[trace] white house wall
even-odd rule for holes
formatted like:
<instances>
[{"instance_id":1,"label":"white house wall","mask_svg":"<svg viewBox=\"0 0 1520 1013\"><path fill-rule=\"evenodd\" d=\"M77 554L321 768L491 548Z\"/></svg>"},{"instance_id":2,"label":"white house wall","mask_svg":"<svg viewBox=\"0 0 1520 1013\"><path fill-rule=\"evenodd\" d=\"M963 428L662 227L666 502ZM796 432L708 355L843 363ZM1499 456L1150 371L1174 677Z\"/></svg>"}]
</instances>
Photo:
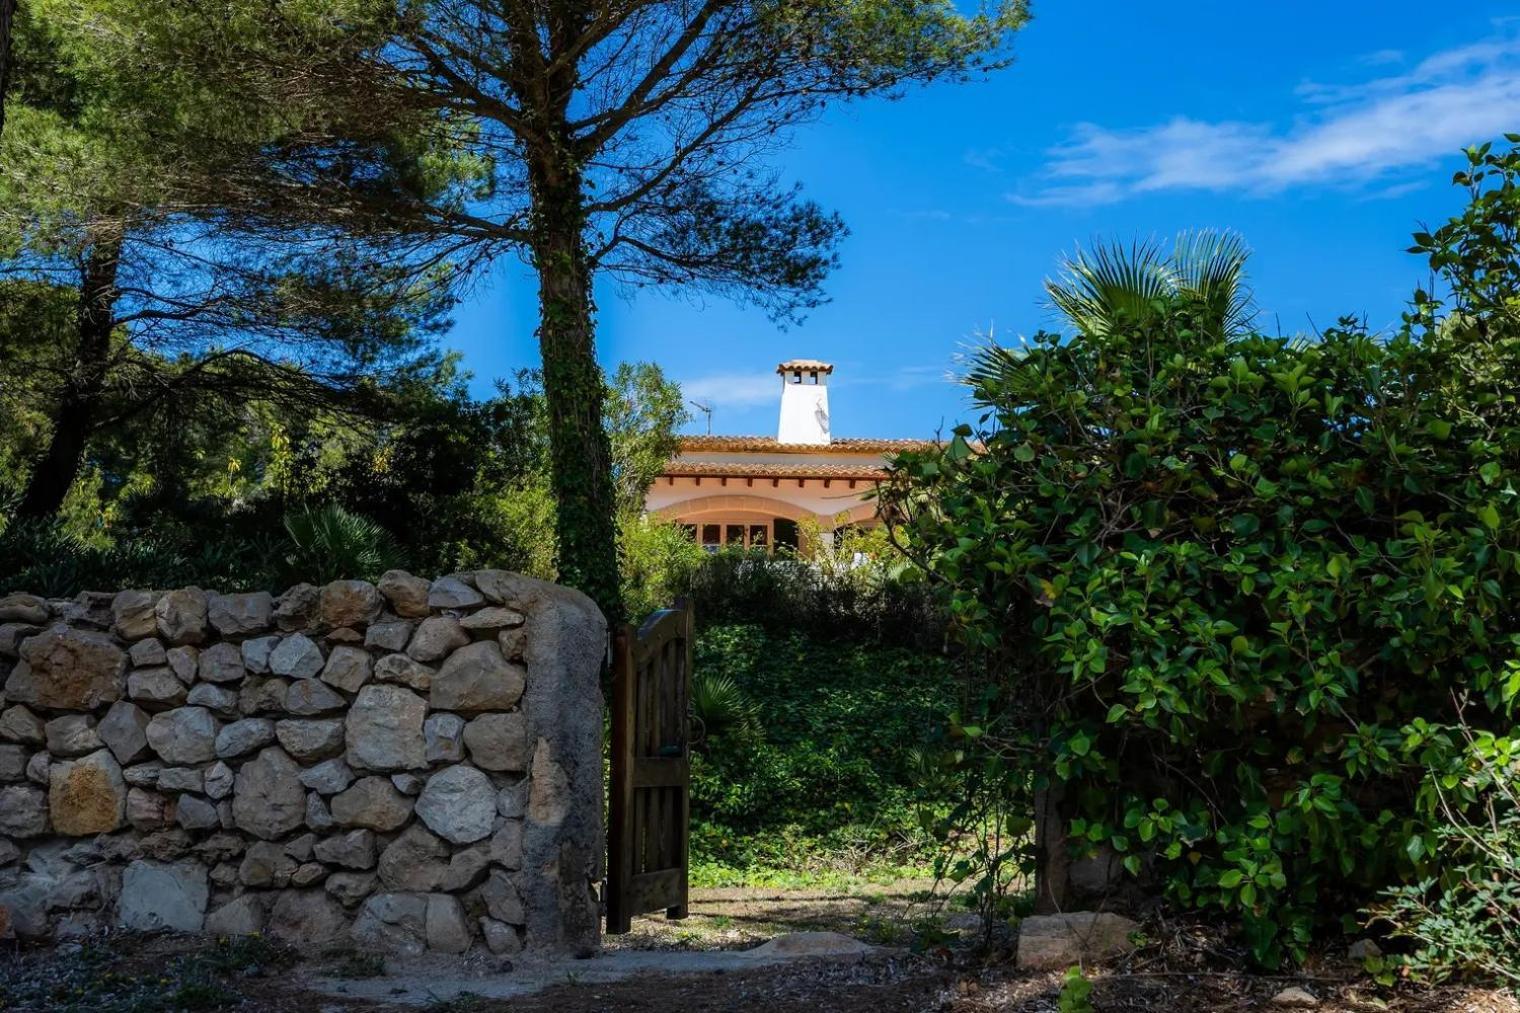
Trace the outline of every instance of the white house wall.
<instances>
[{"instance_id":1,"label":"white house wall","mask_svg":"<svg viewBox=\"0 0 1520 1013\"><path fill-rule=\"evenodd\" d=\"M744 497L746 502L742 510L760 512L755 499L768 501L776 505L773 516L795 517L799 510L816 516L822 521L829 521L839 514L855 511L870 503L864 496L875 487L871 481L857 480L854 489L849 489L849 480L831 479L826 489L822 479L780 479L756 478L751 483L743 478L722 479L714 477L668 479L661 477L650 490L646 500L646 510L651 513L661 513L711 497ZM735 512L736 503L725 506L714 503L700 512L717 516ZM733 455L738 459L752 460L761 455ZM678 515L685 516L687 512L676 509ZM871 459L879 463L879 456Z\"/></svg>"}]
</instances>

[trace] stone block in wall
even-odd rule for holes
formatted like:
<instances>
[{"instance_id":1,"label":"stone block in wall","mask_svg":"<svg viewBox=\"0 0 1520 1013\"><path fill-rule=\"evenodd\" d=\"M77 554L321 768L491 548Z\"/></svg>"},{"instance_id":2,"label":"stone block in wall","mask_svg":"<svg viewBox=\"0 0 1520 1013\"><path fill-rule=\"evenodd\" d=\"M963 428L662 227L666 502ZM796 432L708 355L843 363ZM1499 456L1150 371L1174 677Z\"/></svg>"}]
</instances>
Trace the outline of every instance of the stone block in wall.
<instances>
[{"instance_id":1,"label":"stone block in wall","mask_svg":"<svg viewBox=\"0 0 1520 1013\"><path fill-rule=\"evenodd\" d=\"M269 660L273 651L280 643L282 638L276 634L243 641L240 647L243 665L246 672L258 674L269 674Z\"/></svg>"},{"instance_id":2,"label":"stone block in wall","mask_svg":"<svg viewBox=\"0 0 1520 1013\"><path fill-rule=\"evenodd\" d=\"M47 623L52 616L45 600L37 596L18 592L0 597L0 622L39 625Z\"/></svg>"},{"instance_id":3,"label":"stone block in wall","mask_svg":"<svg viewBox=\"0 0 1520 1013\"><path fill-rule=\"evenodd\" d=\"M191 765L210 762L216 758L216 742L222 726L206 708L185 706L157 714L150 719L146 732L150 747L159 758L171 765Z\"/></svg>"},{"instance_id":4,"label":"stone block in wall","mask_svg":"<svg viewBox=\"0 0 1520 1013\"><path fill-rule=\"evenodd\" d=\"M436 673L434 669L417 661L406 654L395 653L382 656L374 665L374 677L381 682L393 683L405 686L419 692L426 693L430 690L432 681Z\"/></svg>"},{"instance_id":5,"label":"stone block in wall","mask_svg":"<svg viewBox=\"0 0 1520 1013\"><path fill-rule=\"evenodd\" d=\"M484 603L484 597L475 589L458 576L447 576L435 579L429 587L427 603L431 609L453 610L474 608Z\"/></svg>"},{"instance_id":6,"label":"stone block in wall","mask_svg":"<svg viewBox=\"0 0 1520 1013\"><path fill-rule=\"evenodd\" d=\"M175 797L174 808L174 819L177 824L187 830L194 831L208 830L222 826L221 812L214 803L191 794L182 793Z\"/></svg>"},{"instance_id":7,"label":"stone block in wall","mask_svg":"<svg viewBox=\"0 0 1520 1013\"><path fill-rule=\"evenodd\" d=\"M380 771L408 770L427 766L423 727L427 704L422 698L404 687L386 684L373 684L362 688L348 711L346 722L346 760L355 768Z\"/></svg>"},{"instance_id":8,"label":"stone block in wall","mask_svg":"<svg viewBox=\"0 0 1520 1013\"><path fill-rule=\"evenodd\" d=\"M374 624L368 627L363 643L365 647L387 652L397 652L404 651L412 636L413 624L403 620L393 620Z\"/></svg>"},{"instance_id":9,"label":"stone block in wall","mask_svg":"<svg viewBox=\"0 0 1520 1013\"><path fill-rule=\"evenodd\" d=\"M0 743L0 782L14 782L26 780L27 767L32 753L26 746L16 743Z\"/></svg>"},{"instance_id":10,"label":"stone block in wall","mask_svg":"<svg viewBox=\"0 0 1520 1013\"><path fill-rule=\"evenodd\" d=\"M48 721L45 726L45 741L48 751L55 756L66 757L82 756L101 748L103 744L98 732L96 719L88 714L65 714Z\"/></svg>"},{"instance_id":11,"label":"stone block in wall","mask_svg":"<svg viewBox=\"0 0 1520 1013\"><path fill-rule=\"evenodd\" d=\"M23 641L19 649L20 660L5 681L6 700L52 709L89 711L120 699L125 689L126 654L110 635L100 632L55 626Z\"/></svg>"},{"instance_id":12,"label":"stone block in wall","mask_svg":"<svg viewBox=\"0 0 1520 1013\"><path fill-rule=\"evenodd\" d=\"M345 789L354 782L355 776L344 760L338 758L324 761L302 771L298 777L303 786L321 795L332 795Z\"/></svg>"},{"instance_id":13,"label":"stone block in wall","mask_svg":"<svg viewBox=\"0 0 1520 1013\"><path fill-rule=\"evenodd\" d=\"M466 713L474 713L491 710L509 710L516 705L525 690L526 673L522 667L506 660L495 642L485 641L468 644L451 653L439 669L431 684L429 703L431 708Z\"/></svg>"},{"instance_id":14,"label":"stone block in wall","mask_svg":"<svg viewBox=\"0 0 1520 1013\"><path fill-rule=\"evenodd\" d=\"M187 702L187 688L185 683L177 677L168 665L134 669L129 676L127 682L128 697L144 709L155 711L167 710L182 706Z\"/></svg>"},{"instance_id":15,"label":"stone block in wall","mask_svg":"<svg viewBox=\"0 0 1520 1013\"><path fill-rule=\"evenodd\" d=\"M113 832L124 823L127 789L119 764L109 750L102 748L80 759L52 763L49 769L48 807L52 829L55 833L70 836L82 836Z\"/></svg>"},{"instance_id":16,"label":"stone block in wall","mask_svg":"<svg viewBox=\"0 0 1520 1013\"><path fill-rule=\"evenodd\" d=\"M290 681L272 676L258 676L246 679L239 691L239 712L245 716L284 712Z\"/></svg>"},{"instance_id":17,"label":"stone block in wall","mask_svg":"<svg viewBox=\"0 0 1520 1013\"><path fill-rule=\"evenodd\" d=\"M115 596L109 593L86 591L82 591L71 600L58 607L56 612L58 619L73 627L109 631L113 624L112 604Z\"/></svg>"},{"instance_id":18,"label":"stone block in wall","mask_svg":"<svg viewBox=\"0 0 1520 1013\"><path fill-rule=\"evenodd\" d=\"M486 770L509 772L522 772L528 770L531 757L531 745L526 717L522 712L481 714L468 722L463 731L463 739L472 763Z\"/></svg>"},{"instance_id":19,"label":"stone block in wall","mask_svg":"<svg viewBox=\"0 0 1520 1013\"><path fill-rule=\"evenodd\" d=\"M0 714L0 740L23 743L29 745L42 745L45 740L45 722L24 705L17 704L6 708Z\"/></svg>"},{"instance_id":20,"label":"stone block in wall","mask_svg":"<svg viewBox=\"0 0 1520 1013\"><path fill-rule=\"evenodd\" d=\"M420 618L430 615L428 600L430 583L426 580L399 570L391 570L382 575L378 585L378 589L398 616L405 618Z\"/></svg>"},{"instance_id":21,"label":"stone block in wall","mask_svg":"<svg viewBox=\"0 0 1520 1013\"><path fill-rule=\"evenodd\" d=\"M316 619L321 593L319 589L310 584L304 583L293 586L276 599L273 615L277 628L287 632L307 629Z\"/></svg>"},{"instance_id":22,"label":"stone block in wall","mask_svg":"<svg viewBox=\"0 0 1520 1013\"><path fill-rule=\"evenodd\" d=\"M322 624L328 628L351 627L363 627L378 618L382 605L381 595L375 585L359 580L338 580L325 585L321 590L319 600L319 613Z\"/></svg>"},{"instance_id":23,"label":"stone block in wall","mask_svg":"<svg viewBox=\"0 0 1520 1013\"><path fill-rule=\"evenodd\" d=\"M24 839L40 836L46 833L48 816L47 795L41 789L28 785L7 785L0 788L0 834L10 838Z\"/></svg>"},{"instance_id":24,"label":"stone block in wall","mask_svg":"<svg viewBox=\"0 0 1520 1013\"><path fill-rule=\"evenodd\" d=\"M449 876L449 849L447 844L420 824L413 823L384 848L379 857L377 871L380 881L386 889L394 891L429 892L441 888Z\"/></svg>"},{"instance_id":25,"label":"stone block in wall","mask_svg":"<svg viewBox=\"0 0 1520 1013\"><path fill-rule=\"evenodd\" d=\"M372 660L368 651L351 645L339 645L330 652L321 675L322 682L348 693L357 692L370 678L372 671Z\"/></svg>"},{"instance_id":26,"label":"stone block in wall","mask_svg":"<svg viewBox=\"0 0 1520 1013\"><path fill-rule=\"evenodd\" d=\"M112 752L120 764L131 764L149 754L149 745L146 732L150 719L148 714L132 703L120 700L113 703L96 728L99 738Z\"/></svg>"},{"instance_id":27,"label":"stone block in wall","mask_svg":"<svg viewBox=\"0 0 1520 1013\"><path fill-rule=\"evenodd\" d=\"M211 594L208 598L208 620L213 628L223 637L244 637L263 632L272 624L273 598L267 591L237 594Z\"/></svg>"},{"instance_id":28,"label":"stone block in wall","mask_svg":"<svg viewBox=\"0 0 1520 1013\"><path fill-rule=\"evenodd\" d=\"M297 679L313 678L320 674L325 664L325 660L317 643L302 633L294 633L281 641L271 652L268 658L269 671L274 675Z\"/></svg>"},{"instance_id":29,"label":"stone block in wall","mask_svg":"<svg viewBox=\"0 0 1520 1013\"><path fill-rule=\"evenodd\" d=\"M521 627L525 621L524 615L514 610L498 606L490 606L465 616L460 621L461 628L471 632L484 631L493 633L499 630Z\"/></svg>"},{"instance_id":30,"label":"stone block in wall","mask_svg":"<svg viewBox=\"0 0 1520 1013\"><path fill-rule=\"evenodd\" d=\"M156 607L157 595L151 592L142 590L124 590L115 595L112 602L113 632L123 640L132 641L155 636L157 631Z\"/></svg>"},{"instance_id":31,"label":"stone block in wall","mask_svg":"<svg viewBox=\"0 0 1520 1013\"><path fill-rule=\"evenodd\" d=\"M453 651L470 643L471 639L461 625L459 620L451 616L430 616L418 625L406 647L406 655L417 662L437 662L449 655Z\"/></svg>"},{"instance_id":32,"label":"stone block in wall","mask_svg":"<svg viewBox=\"0 0 1520 1013\"><path fill-rule=\"evenodd\" d=\"M259 934L265 931L268 915L269 901L267 895L256 893L246 893L220 906L205 917L204 930L209 934L234 936Z\"/></svg>"},{"instance_id":33,"label":"stone block in wall","mask_svg":"<svg viewBox=\"0 0 1520 1013\"><path fill-rule=\"evenodd\" d=\"M38 625L10 622L0 624L0 658L18 658L20 645L23 640L40 632L42 627Z\"/></svg>"},{"instance_id":34,"label":"stone block in wall","mask_svg":"<svg viewBox=\"0 0 1520 1013\"><path fill-rule=\"evenodd\" d=\"M425 930L425 941L428 951L462 954L470 947L472 940L472 931L460 901L453 895L445 893L432 893L426 897Z\"/></svg>"},{"instance_id":35,"label":"stone block in wall","mask_svg":"<svg viewBox=\"0 0 1520 1013\"><path fill-rule=\"evenodd\" d=\"M302 889L288 889L280 892L270 910L265 931L273 937L297 945L330 945L347 935L350 920L341 905L321 887Z\"/></svg>"},{"instance_id":36,"label":"stone block in wall","mask_svg":"<svg viewBox=\"0 0 1520 1013\"><path fill-rule=\"evenodd\" d=\"M167 654L163 643L154 636L131 644L129 651L129 656L131 663L134 667L149 667L167 665Z\"/></svg>"},{"instance_id":37,"label":"stone block in wall","mask_svg":"<svg viewBox=\"0 0 1520 1013\"><path fill-rule=\"evenodd\" d=\"M309 765L337 756L343 752L345 722L339 718L326 719L286 719L276 723L276 735L280 744L294 760L303 765Z\"/></svg>"},{"instance_id":38,"label":"stone block in wall","mask_svg":"<svg viewBox=\"0 0 1520 1013\"><path fill-rule=\"evenodd\" d=\"M242 765L235 778L232 808L234 822L239 829L265 840L274 840L304 825L306 805L306 793L299 780L300 767L281 749L270 745L261 750L255 759Z\"/></svg>"},{"instance_id":39,"label":"stone block in wall","mask_svg":"<svg viewBox=\"0 0 1520 1013\"><path fill-rule=\"evenodd\" d=\"M314 679L296 679L287 688L284 704L284 710L289 713L302 716L332 714L342 711L347 705L346 699L323 683Z\"/></svg>"},{"instance_id":40,"label":"stone block in wall","mask_svg":"<svg viewBox=\"0 0 1520 1013\"><path fill-rule=\"evenodd\" d=\"M221 642L210 646L199 652L197 660L197 676L202 682L217 683L234 683L245 677L246 669L241 646L227 642Z\"/></svg>"},{"instance_id":41,"label":"stone block in wall","mask_svg":"<svg viewBox=\"0 0 1520 1013\"><path fill-rule=\"evenodd\" d=\"M208 607L207 597L204 591L193 587L170 591L159 598L155 606L155 617L158 631L165 643L173 645L198 645L206 639Z\"/></svg>"},{"instance_id":42,"label":"stone block in wall","mask_svg":"<svg viewBox=\"0 0 1520 1013\"><path fill-rule=\"evenodd\" d=\"M424 733L426 758L429 763L453 763L464 759L465 751L463 733L466 723L461 716L442 712L429 714L424 724Z\"/></svg>"},{"instance_id":43,"label":"stone block in wall","mask_svg":"<svg viewBox=\"0 0 1520 1013\"><path fill-rule=\"evenodd\" d=\"M352 907L374 892L377 884L377 877L374 873L344 871L331 873L324 882L325 890L336 900L346 907Z\"/></svg>"},{"instance_id":44,"label":"stone block in wall","mask_svg":"<svg viewBox=\"0 0 1520 1013\"><path fill-rule=\"evenodd\" d=\"M215 755L223 759L234 759L254 752L273 742L276 737L275 722L266 718L244 718L225 725L218 731L214 743Z\"/></svg>"},{"instance_id":45,"label":"stone block in wall","mask_svg":"<svg viewBox=\"0 0 1520 1013\"><path fill-rule=\"evenodd\" d=\"M367 829L358 829L321 839L314 846L314 857L319 861L355 870L367 870L376 866L376 841L374 833Z\"/></svg>"},{"instance_id":46,"label":"stone block in wall","mask_svg":"<svg viewBox=\"0 0 1520 1013\"><path fill-rule=\"evenodd\" d=\"M238 707L239 695L235 689L225 686L202 682L195 685L191 688L185 699L187 705L207 708L220 719L236 719L239 715Z\"/></svg>"},{"instance_id":47,"label":"stone block in wall","mask_svg":"<svg viewBox=\"0 0 1520 1013\"><path fill-rule=\"evenodd\" d=\"M129 863L123 873L117 923L123 927L142 930L170 929L186 932L199 932L203 926L209 893L206 868L195 861L184 861L172 863L139 860Z\"/></svg>"},{"instance_id":48,"label":"stone block in wall","mask_svg":"<svg viewBox=\"0 0 1520 1013\"><path fill-rule=\"evenodd\" d=\"M360 777L347 789L331 797L330 806L334 820L339 826L358 827L381 832L390 832L398 829L406 823L413 813L413 800L399 792L388 778L376 776Z\"/></svg>"},{"instance_id":49,"label":"stone block in wall","mask_svg":"<svg viewBox=\"0 0 1520 1013\"><path fill-rule=\"evenodd\" d=\"M416 813L433 832L456 844L469 844L489 836L495 823L497 791L486 774L476 768L459 764L444 769L430 776L416 803Z\"/></svg>"},{"instance_id":50,"label":"stone block in wall","mask_svg":"<svg viewBox=\"0 0 1520 1013\"><path fill-rule=\"evenodd\" d=\"M195 682L199 669L199 647L180 644L165 651L166 664L177 679L188 688Z\"/></svg>"},{"instance_id":51,"label":"stone block in wall","mask_svg":"<svg viewBox=\"0 0 1520 1013\"><path fill-rule=\"evenodd\" d=\"M427 913L427 895L414 893L378 893L367 898L361 906L350 933L355 941L380 952L408 956L420 955L427 947L426 919Z\"/></svg>"}]
</instances>

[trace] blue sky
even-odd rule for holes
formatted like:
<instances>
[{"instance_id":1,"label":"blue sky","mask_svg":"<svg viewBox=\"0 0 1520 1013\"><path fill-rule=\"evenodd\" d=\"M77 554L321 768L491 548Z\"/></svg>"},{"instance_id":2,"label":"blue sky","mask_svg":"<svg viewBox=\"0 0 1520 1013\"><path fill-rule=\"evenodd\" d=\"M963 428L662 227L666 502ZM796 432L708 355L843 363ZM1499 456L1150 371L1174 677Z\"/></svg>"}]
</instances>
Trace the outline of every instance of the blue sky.
<instances>
[{"instance_id":1,"label":"blue sky","mask_svg":"<svg viewBox=\"0 0 1520 1013\"><path fill-rule=\"evenodd\" d=\"M968 415L960 389L948 381L957 354L989 332L1006 342L1053 322L1040 288L1063 254L1096 239L1164 238L1195 227L1235 228L1254 248L1250 279L1265 330L1300 333L1355 313L1376 327L1393 323L1423 271L1420 261L1404 252L1417 225L1451 215L1462 203L1449 182L1463 145L1520 129L1520 21L1513 1L1432 6L1407 0L1316 2L1034 0L1034 19L1017 39L1015 65L984 82L924 89L902 99L843 106L799 131L775 164L824 206L840 211L852 230L827 289L832 301L787 330L713 296L641 294L629 300L610 282L599 289L599 356L608 367L625 360L656 360L693 395L713 403L715 433L774 433L778 390L773 366L787 356L823 357L838 364L831 399L836 436L926 437ZM505 263L458 308L446 344L461 351L483 395L495 377L536 363L534 284L520 264Z\"/></svg>"}]
</instances>

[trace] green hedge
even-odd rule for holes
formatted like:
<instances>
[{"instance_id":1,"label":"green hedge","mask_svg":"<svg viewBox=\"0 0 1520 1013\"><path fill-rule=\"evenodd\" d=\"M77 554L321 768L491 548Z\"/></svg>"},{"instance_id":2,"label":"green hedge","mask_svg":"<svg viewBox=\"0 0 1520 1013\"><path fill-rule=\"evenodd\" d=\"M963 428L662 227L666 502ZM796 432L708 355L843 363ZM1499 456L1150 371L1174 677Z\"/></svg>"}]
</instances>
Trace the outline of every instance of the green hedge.
<instances>
[{"instance_id":1,"label":"green hedge","mask_svg":"<svg viewBox=\"0 0 1520 1013\"><path fill-rule=\"evenodd\" d=\"M1416 240L1454 293L1446 307L1422 291L1404 328L1384 338L1348 320L1310 341L1229 330L1211 291L1183 284L1157 298L1120 304L1105 323L1069 337L1041 334L1019 349L988 349L976 366L972 393L989 411L981 427L963 428L945 452L904 457L889 496L925 565L953 588L952 613L966 641L982 651L996 697L963 731L1065 794L1058 810L1078 852L1111 851L1144 886L1160 886L1175 903L1237 914L1262 962L1301 955L1317 926L1338 925L1389 884L1441 876L1440 786L1459 809L1473 800L1458 776L1466 761L1457 703L1480 730L1508 731L1520 688L1520 334L1514 304L1520 259L1511 237L1520 206L1520 155L1492 156L1474 152L1475 204L1461 220Z\"/></svg>"},{"instance_id":2,"label":"green hedge","mask_svg":"<svg viewBox=\"0 0 1520 1013\"><path fill-rule=\"evenodd\" d=\"M769 632L754 623L708 627L699 634L695 662L698 677L727 676L749 700L754 717L750 724L730 724L699 745L693 763L693 857L700 874L712 881L843 864L922 863L933 844L919 829L918 808L943 804L918 783L915 751L938 735L956 692L951 664L941 656L896 648L825 641L795 632Z\"/></svg>"}]
</instances>

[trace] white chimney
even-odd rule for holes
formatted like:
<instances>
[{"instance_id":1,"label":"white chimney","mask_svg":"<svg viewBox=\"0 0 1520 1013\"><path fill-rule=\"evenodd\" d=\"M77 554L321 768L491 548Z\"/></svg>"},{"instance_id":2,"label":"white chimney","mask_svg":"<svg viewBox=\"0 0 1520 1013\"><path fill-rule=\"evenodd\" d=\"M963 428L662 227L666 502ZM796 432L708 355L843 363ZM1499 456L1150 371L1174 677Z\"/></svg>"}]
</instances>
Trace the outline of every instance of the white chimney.
<instances>
[{"instance_id":1,"label":"white chimney","mask_svg":"<svg viewBox=\"0 0 1520 1013\"><path fill-rule=\"evenodd\" d=\"M815 360L794 359L779 364L776 371L783 381L777 441L782 444L827 445L831 442L827 378L835 368L830 364Z\"/></svg>"}]
</instances>

